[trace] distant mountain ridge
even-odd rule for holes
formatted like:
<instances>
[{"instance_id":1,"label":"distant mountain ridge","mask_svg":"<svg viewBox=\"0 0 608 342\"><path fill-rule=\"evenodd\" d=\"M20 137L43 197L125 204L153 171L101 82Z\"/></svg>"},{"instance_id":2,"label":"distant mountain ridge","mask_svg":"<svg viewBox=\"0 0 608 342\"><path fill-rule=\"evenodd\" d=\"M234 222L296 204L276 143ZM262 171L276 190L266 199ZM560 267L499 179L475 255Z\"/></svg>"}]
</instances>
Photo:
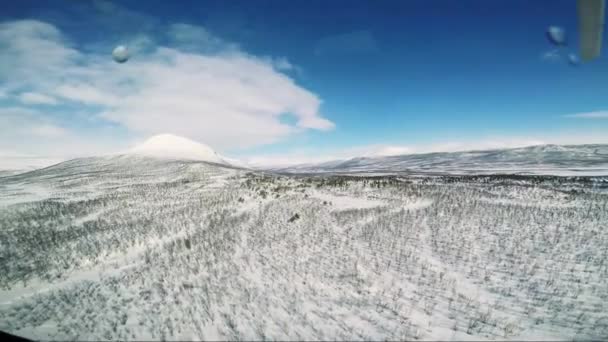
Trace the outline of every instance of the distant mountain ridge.
<instances>
[{"instance_id":1,"label":"distant mountain ridge","mask_svg":"<svg viewBox=\"0 0 608 342\"><path fill-rule=\"evenodd\" d=\"M282 173L386 173L390 174L407 173L442 174L522 174L578 176L608 176L608 144L566 145L554 145L550 144L517 148L468 151L458 152L439 152L378 157L358 157L342 160L336 160L315 164L303 164L286 167L264 169L257 168L261 170ZM149 163L145 160L194 162L199 161L234 168L250 168L240 161L222 156L206 145L185 138L167 134L162 134L150 138L140 145L118 154L106 156L79 158L60 163L62 167L75 162L79 164L90 160L103 163L114 163L136 165ZM23 169L9 168L0 171L0 178L34 170L60 162L55 161L40 166Z\"/></svg>"},{"instance_id":2,"label":"distant mountain ridge","mask_svg":"<svg viewBox=\"0 0 608 342\"><path fill-rule=\"evenodd\" d=\"M483 173L532 174L567 175L608 175L608 144L570 145L556 145L548 144L517 148L454 152L439 152L378 157L357 157L345 160L332 161L318 164L297 165L289 167L272 169L275 171L289 173L344 173L373 172L392 173L407 172L460 174Z\"/></svg>"}]
</instances>

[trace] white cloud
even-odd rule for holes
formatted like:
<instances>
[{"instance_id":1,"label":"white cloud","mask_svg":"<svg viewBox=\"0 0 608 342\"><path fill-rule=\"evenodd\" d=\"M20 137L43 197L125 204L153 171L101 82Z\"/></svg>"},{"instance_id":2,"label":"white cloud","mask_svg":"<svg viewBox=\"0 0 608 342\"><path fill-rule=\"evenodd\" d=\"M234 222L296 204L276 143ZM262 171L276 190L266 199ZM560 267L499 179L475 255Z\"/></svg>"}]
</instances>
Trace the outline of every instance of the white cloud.
<instances>
[{"instance_id":1,"label":"white cloud","mask_svg":"<svg viewBox=\"0 0 608 342\"><path fill-rule=\"evenodd\" d=\"M27 92L19 94L19 99L22 103L30 105L42 104L49 105L53 105L57 104L57 100L53 97L44 94L33 92Z\"/></svg>"},{"instance_id":2,"label":"white cloud","mask_svg":"<svg viewBox=\"0 0 608 342\"><path fill-rule=\"evenodd\" d=\"M121 101L102 113L104 118L121 124L135 131L150 134L169 132L192 138L218 148L248 147L259 144L273 143L297 130L280 122L279 118L282 113L291 113L298 119L297 127L304 129L331 129L333 124L319 115L320 100L312 93L298 86L288 77L275 71L271 65L252 57L240 54L225 56L210 56L191 54L168 48L160 48L149 60L131 64L119 74L138 90L132 94L126 89L123 93L118 83L109 89L121 92Z\"/></svg>"},{"instance_id":3,"label":"white cloud","mask_svg":"<svg viewBox=\"0 0 608 342\"><path fill-rule=\"evenodd\" d=\"M247 147L275 142L307 129L326 130L332 129L334 124L320 114L321 101L317 95L298 85L288 76L279 70L288 66L287 60L270 61L240 51L237 46L214 36L201 27L185 24L172 24L166 34L173 43L172 47L161 46L149 47L154 42L142 34L139 38L143 47L125 64L114 63L108 54L87 52L73 48L66 37L54 26L40 21L24 20L0 23L0 45L7 47L0 57L0 78L8 80L5 88L14 92L26 92L20 96L28 104L56 101L77 108L80 113L87 112L99 120L127 129L134 138L160 133L171 133L184 136L210 145L219 150ZM35 119L21 123L34 135L52 136L61 134L61 130L45 126L37 127ZM297 118L295 126L282 123L280 118L285 113ZM99 1L100 11L115 11L114 7ZM75 120L82 120L81 116L72 113ZM204 44L203 48L195 50L196 44ZM90 136L86 139L95 140L96 136ZM72 137L79 132L69 132Z\"/></svg>"},{"instance_id":4,"label":"white cloud","mask_svg":"<svg viewBox=\"0 0 608 342\"><path fill-rule=\"evenodd\" d=\"M564 117L572 118L593 119L608 119L608 111L596 111L594 112L590 112L573 114L565 115Z\"/></svg>"}]
</instances>

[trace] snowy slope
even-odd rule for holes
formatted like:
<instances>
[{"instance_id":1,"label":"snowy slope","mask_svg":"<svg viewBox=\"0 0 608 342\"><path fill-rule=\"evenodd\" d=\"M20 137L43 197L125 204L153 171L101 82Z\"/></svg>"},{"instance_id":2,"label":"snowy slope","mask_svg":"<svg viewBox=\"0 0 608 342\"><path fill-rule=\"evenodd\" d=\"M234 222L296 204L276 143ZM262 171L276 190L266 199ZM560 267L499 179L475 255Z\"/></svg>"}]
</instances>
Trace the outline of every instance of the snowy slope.
<instances>
[{"instance_id":1,"label":"snowy slope","mask_svg":"<svg viewBox=\"0 0 608 342\"><path fill-rule=\"evenodd\" d=\"M300 165L274 170L276 171L297 173L314 172L419 172L461 174L488 173L566 175L608 175L608 145L579 145L575 146L542 145L522 148L461 152L416 154L382 157L360 157L347 160L314 165Z\"/></svg>"}]
</instances>

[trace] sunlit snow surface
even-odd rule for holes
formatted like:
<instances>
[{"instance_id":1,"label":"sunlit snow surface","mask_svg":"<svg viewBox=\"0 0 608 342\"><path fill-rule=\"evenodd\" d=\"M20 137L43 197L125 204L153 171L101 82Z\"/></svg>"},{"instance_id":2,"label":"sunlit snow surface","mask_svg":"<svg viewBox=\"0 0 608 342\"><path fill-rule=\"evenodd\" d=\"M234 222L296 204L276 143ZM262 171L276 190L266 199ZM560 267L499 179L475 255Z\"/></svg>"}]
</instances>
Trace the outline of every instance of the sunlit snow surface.
<instances>
[{"instance_id":1,"label":"sunlit snow surface","mask_svg":"<svg viewBox=\"0 0 608 342\"><path fill-rule=\"evenodd\" d=\"M133 155L73 160L41 170L0 178L0 330L35 339L75 340L404 340L605 339L608 335L608 178L598 177L472 176L281 176L192 161L168 161ZM288 223L297 212L300 218Z\"/></svg>"}]
</instances>

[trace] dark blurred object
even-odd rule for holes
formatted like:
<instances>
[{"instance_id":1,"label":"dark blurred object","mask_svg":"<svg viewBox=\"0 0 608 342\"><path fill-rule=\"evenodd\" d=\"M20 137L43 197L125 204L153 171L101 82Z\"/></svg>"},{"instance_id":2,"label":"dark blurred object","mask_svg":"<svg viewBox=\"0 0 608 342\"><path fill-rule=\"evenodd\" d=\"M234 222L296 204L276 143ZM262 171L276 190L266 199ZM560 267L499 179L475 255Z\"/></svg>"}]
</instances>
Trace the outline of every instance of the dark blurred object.
<instances>
[{"instance_id":1,"label":"dark blurred object","mask_svg":"<svg viewBox=\"0 0 608 342\"><path fill-rule=\"evenodd\" d=\"M605 0L578 0L578 15L579 23L580 45L580 55L583 61L588 61L596 58L600 55L601 49L604 21L605 7Z\"/></svg>"}]
</instances>

